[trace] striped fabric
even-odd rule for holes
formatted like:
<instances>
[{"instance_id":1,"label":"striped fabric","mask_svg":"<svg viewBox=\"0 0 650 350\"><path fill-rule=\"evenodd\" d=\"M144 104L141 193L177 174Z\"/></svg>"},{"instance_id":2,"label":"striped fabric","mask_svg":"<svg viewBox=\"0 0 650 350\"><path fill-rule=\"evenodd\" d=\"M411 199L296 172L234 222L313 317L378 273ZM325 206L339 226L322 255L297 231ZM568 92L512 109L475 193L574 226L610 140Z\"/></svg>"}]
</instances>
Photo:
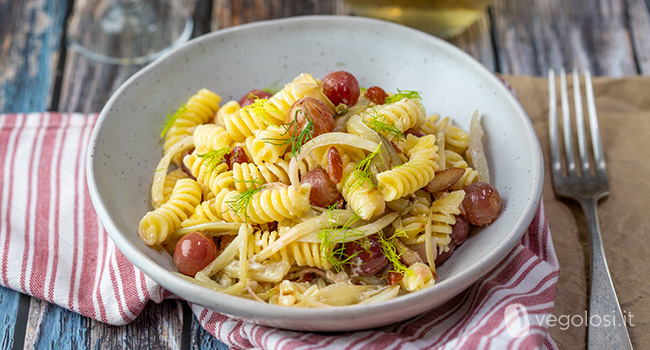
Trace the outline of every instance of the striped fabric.
<instances>
[{"instance_id":1,"label":"striped fabric","mask_svg":"<svg viewBox=\"0 0 650 350\"><path fill-rule=\"evenodd\" d=\"M94 212L86 185L85 156L92 128L98 115L43 113L0 115L0 165L2 169L0 187L0 284L109 324L120 325L133 321L140 313L148 301L159 302L172 295L132 265L115 247ZM249 324L195 305L191 308L204 328L220 340L233 348L288 349L419 349L424 348L447 349L557 349L541 320L552 311L558 274L558 266L543 209L540 207L531 225L521 241L504 261L473 286L440 307L405 322L372 330L331 335L293 332ZM522 324L529 326L522 331Z\"/></svg>"}]
</instances>

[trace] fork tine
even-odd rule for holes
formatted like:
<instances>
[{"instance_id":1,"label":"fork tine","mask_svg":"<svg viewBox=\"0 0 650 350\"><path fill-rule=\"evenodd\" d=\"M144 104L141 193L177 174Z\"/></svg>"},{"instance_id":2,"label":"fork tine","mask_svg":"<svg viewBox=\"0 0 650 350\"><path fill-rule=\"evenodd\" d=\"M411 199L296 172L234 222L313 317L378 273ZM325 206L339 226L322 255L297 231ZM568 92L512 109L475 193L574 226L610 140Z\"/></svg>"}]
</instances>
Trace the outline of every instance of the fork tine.
<instances>
[{"instance_id":1,"label":"fork tine","mask_svg":"<svg viewBox=\"0 0 650 350\"><path fill-rule=\"evenodd\" d=\"M591 136L594 155L595 168L599 175L606 175L606 167L602 143L600 136L595 103L593 89L590 72L585 70L585 83L586 97Z\"/></svg>"},{"instance_id":2,"label":"fork tine","mask_svg":"<svg viewBox=\"0 0 650 350\"><path fill-rule=\"evenodd\" d=\"M571 119L570 114L567 87L566 74L564 69L560 69L561 93L561 97L562 117L564 140L564 144L568 174L571 176L575 175L575 162L573 149Z\"/></svg>"},{"instance_id":3,"label":"fork tine","mask_svg":"<svg viewBox=\"0 0 650 350\"><path fill-rule=\"evenodd\" d=\"M556 85L556 79L554 69L549 69L548 77L549 89L549 134L551 151L552 173L553 175L561 173L561 165L559 153L558 125L557 118L557 108Z\"/></svg>"},{"instance_id":4,"label":"fork tine","mask_svg":"<svg viewBox=\"0 0 650 350\"><path fill-rule=\"evenodd\" d=\"M587 144L585 136L584 117L582 102L582 96L580 86L580 78L578 74L577 68L574 67L572 72L573 78L574 106L575 110L576 128L578 143L578 147L580 162L582 166L582 176L590 176L590 166L587 154Z\"/></svg>"}]
</instances>

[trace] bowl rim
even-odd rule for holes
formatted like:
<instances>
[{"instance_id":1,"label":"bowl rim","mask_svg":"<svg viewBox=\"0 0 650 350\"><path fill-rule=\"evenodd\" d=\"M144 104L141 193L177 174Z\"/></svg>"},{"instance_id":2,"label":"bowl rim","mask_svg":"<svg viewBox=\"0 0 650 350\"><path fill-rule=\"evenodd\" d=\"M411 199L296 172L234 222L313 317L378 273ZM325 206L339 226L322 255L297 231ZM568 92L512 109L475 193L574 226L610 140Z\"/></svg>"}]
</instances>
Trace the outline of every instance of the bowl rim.
<instances>
[{"instance_id":1,"label":"bowl rim","mask_svg":"<svg viewBox=\"0 0 650 350\"><path fill-rule=\"evenodd\" d=\"M500 78L468 54L452 44L421 31L386 21L362 17L331 15L310 15L260 21L236 26L201 35L172 50L137 72L123 83L111 96L101 111L92 132L86 158L86 174L91 200L100 220L118 249L140 270L164 288L190 302L230 315L264 322L280 318L289 318L293 321L313 320L315 315L323 322L346 318L358 318L360 314L371 318L390 311L412 307L426 301L434 290L448 300L479 280L482 276L504 259L519 241L532 221L541 203L544 169L541 147L531 121L523 107ZM524 116L525 130L521 130L530 147L534 151L531 155L533 175L537 176L530 190L530 199L525 205L523 213L510 228L511 234L487 254L482 256L472 265L461 273L449 277L430 288L372 305L354 305L320 309L296 308L267 304L210 290L177 276L151 259L143 252L133 246L113 221L110 212L102 200L95 176L95 153L98 135L112 107L126 89L141 77L156 69L168 58L180 54L183 50L231 33L283 25L305 24L316 21L359 26L387 26L431 42L435 46L443 47L456 57L462 59L483 77L499 84L494 84L501 94L510 96L507 100L513 109ZM431 309L419 307L422 312ZM356 329L369 328L364 326Z\"/></svg>"}]
</instances>

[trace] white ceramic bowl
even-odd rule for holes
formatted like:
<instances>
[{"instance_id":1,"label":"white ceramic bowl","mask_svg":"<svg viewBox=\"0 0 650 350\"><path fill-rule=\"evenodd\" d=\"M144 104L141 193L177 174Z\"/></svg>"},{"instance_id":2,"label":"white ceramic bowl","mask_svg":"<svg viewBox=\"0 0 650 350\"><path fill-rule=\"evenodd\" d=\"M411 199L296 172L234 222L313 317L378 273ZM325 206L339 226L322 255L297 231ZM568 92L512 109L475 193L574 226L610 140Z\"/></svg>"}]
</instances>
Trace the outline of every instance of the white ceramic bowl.
<instances>
[{"instance_id":1,"label":"white ceramic bowl","mask_svg":"<svg viewBox=\"0 0 650 350\"><path fill-rule=\"evenodd\" d=\"M391 23L355 17L308 16L248 24L204 35L171 52L137 73L119 88L103 109L93 132L87 165L88 182L94 206L105 227L117 246L134 265L173 293L191 302L256 323L295 330L322 331L345 331L375 327L404 320L441 304L466 289L500 261L517 243L533 218L541 197L543 168L540 146L528 117L519 103L499 79L468 55L446 42L421 32ZM477 108L483 117L484 139L493 184L499 189L505 208L495 223L471 236L438 271L439 282L431 288L375 305L361 305L324 309L289 308L264 304L215 292L193 284L172 274L175 268L169 255L147 247L136 234L139 220L150 208L150 187L153 172L162 154L160 130L167 113L178 106L199 89L205 87L221 95L225 101L241 97L252 88L281 87L303 71L322 78L328 72L342 69L353 72L363 87L378 85L389 91L404 89L420 91L428 113L436 112L453 118L458 125L467 129L472 114Z\"/></svg>"}]
</instances>

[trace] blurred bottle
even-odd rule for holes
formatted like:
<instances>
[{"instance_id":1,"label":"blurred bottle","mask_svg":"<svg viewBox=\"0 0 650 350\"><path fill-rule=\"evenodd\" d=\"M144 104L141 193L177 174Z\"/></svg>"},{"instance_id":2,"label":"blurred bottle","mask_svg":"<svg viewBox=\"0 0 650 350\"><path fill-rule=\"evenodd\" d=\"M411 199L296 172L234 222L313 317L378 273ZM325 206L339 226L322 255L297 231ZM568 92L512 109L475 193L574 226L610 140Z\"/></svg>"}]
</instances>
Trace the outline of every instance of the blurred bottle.
<instances>
[{"instance_id":1,"label":"blurred bottle","mask_svg":"<svg viewBox=\"0 0 650 350\"><path fill-rule=\"evenodd\" d=\"M460 34L476 21L483 14L491 0L346 0L346 3L351 10L353 15L378 18L410 26L443 38L448 38Z\"/></svg>"}]
</instances>

